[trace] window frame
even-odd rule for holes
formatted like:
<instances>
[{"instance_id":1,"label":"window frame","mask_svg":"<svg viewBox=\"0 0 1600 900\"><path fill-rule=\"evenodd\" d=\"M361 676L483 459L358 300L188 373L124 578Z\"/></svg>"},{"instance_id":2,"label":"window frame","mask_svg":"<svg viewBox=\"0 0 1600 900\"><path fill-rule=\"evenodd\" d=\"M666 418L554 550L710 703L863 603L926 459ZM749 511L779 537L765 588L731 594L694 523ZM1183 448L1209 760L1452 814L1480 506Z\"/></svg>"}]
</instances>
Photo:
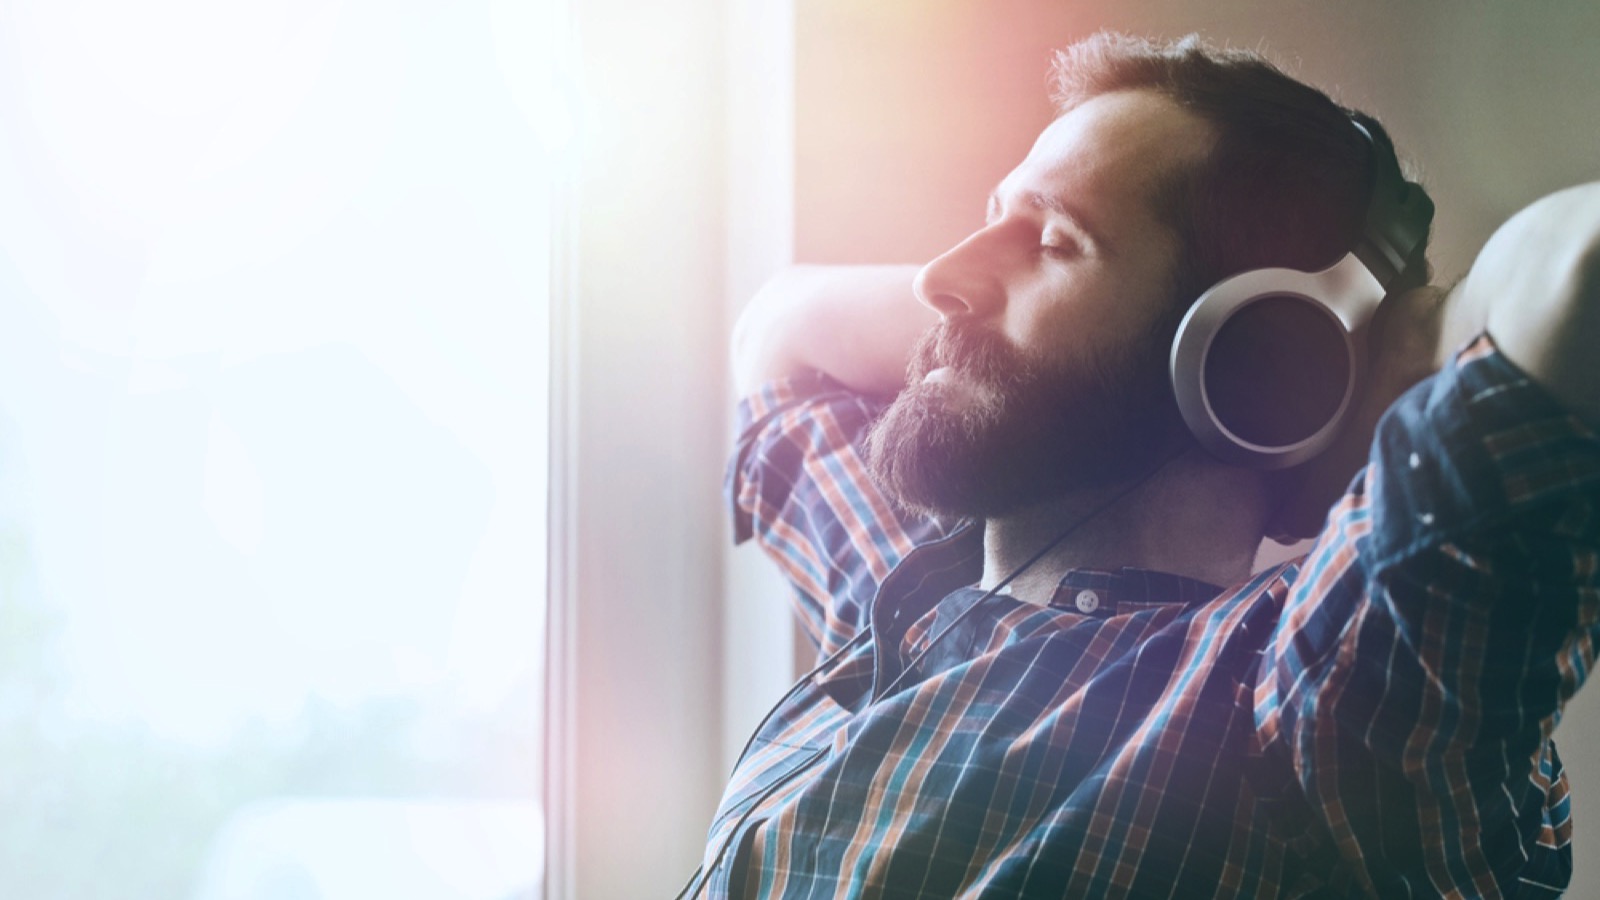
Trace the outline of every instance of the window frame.
<instances>
[{"instance_id":1,"label":"window frame","mask_svg":"<svg viewBox=\"0 0 1600 900\"><path fill-rule=\"evenodd\" d=\"M733 553L721 487L733 405L726 361L726 340L739 304L793 256L793 8L791 0L668 0L644 6L626 0L562 3L559 19L581 110L578 148L557 199L552 272L551 414L545 892L549 898L657 896L687 880L704 848L704 835L737 746L793 675L793 627L783 587L747 553Z\"/></svg>"}]
</instances>

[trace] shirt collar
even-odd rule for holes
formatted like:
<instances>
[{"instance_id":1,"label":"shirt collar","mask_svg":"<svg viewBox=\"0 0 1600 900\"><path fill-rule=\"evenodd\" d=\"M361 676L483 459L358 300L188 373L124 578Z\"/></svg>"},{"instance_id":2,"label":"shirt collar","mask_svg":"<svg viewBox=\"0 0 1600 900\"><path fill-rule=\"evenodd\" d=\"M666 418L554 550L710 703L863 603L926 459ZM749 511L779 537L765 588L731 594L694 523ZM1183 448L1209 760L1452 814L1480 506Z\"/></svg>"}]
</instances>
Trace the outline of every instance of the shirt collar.
<instances>
[{"instance_id":1,"label":"shirt collar","mask_svg":"<svg viewBox=\"0 0 1600 900\"><path fill-rule=\"evenodd\" d=\"M1125 567L1115 571L1081 568L1070 570L1063 576L1049 602L1051 607L1099 615L1109 615L1168 605L1189 606L1206 603L1220 594L1223 588L1198 579L1153 570Z\"/></svg>"},{"instance_id":2,"label":"shirt collar","mask_svg":"<svg viewBox=\"0 0 1600 900\"><path fill-rule=\"evenodd\" d=\"M1070 570L1062 577L1049 603L1053 608L1103 616L1166 605L1192 606L1211 601L1222 592L1223 588L1198 579L1153 570L1125 567L1115 570L1080 568ZM908 613L913 618L953 591L974 583L982 574L982 522L968 519L955 524L945 537L917 548L887 578L879 595L900 598L899 624L905 626Z\"/></svg>"}]
</instances>

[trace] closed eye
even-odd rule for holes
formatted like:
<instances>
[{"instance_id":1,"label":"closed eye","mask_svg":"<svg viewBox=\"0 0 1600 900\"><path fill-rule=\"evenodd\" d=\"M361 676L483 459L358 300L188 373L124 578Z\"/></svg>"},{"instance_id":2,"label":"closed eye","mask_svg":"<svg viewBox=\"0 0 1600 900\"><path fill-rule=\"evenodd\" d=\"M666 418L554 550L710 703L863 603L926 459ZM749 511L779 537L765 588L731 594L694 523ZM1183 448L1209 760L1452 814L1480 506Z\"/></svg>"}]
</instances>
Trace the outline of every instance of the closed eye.
<instances>
[{"instance_id":1,"label":"closed eye","mask_svg":"<svg viewBox=\"0 0 1600 900\"><path fill-rule=\"evenodd\" d=\"M1080 256L1083 252L1083 245L1074 237L1055 228L1047 228L1041 236L1040 249L1049 255L1060 258Z\"/></svg>"}]
</instances>

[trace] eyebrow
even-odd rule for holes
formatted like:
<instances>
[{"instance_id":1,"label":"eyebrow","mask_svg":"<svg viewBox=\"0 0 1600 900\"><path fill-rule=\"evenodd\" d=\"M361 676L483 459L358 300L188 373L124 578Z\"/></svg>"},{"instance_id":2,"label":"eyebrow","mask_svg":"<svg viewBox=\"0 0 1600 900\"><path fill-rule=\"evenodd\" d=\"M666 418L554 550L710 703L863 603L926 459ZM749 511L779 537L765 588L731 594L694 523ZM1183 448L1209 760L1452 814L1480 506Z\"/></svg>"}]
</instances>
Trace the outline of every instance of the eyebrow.
<instances>
[{"instance_id":1,"label":"eyebrow","mask_svg":"<svg viewBox=\"0 0 1600 900\"><path fill-rule=\"evenodd\" d=\"M1060 196L1035 190L1024 190L1018 196L1022 202L1033 208L1047 211L1069 221L1073 227L1083 233L1094 246L1104 253L1111 249L1098 230L1089 224L1089 219L1081 209ZM990 193L989 200L990 205L1002 205L997 190Z\"/></svg>"}]
</instances>

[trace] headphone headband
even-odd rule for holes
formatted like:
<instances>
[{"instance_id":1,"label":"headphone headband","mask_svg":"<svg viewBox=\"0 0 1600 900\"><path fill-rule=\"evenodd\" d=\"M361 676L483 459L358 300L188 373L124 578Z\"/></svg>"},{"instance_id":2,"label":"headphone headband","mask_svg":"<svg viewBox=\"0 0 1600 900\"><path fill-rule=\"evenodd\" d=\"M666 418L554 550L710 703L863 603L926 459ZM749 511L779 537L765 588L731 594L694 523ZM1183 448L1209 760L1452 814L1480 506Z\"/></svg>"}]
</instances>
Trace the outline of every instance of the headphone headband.
<instances>
[{"instance_id":1,"label":"headphone headband","mask_svg":"<svg viewBox=\"0 0 1600 900\"><path fill-rule=\"evenodd\" d=\"M1170 357L1172 383L1180 412L1198 441L1217 458L1231 463L1269 469L1295 466L1321 453L1332 441L1356 403L1365 365L1364 328L1426 237L1434 206L1421 187L1404 179L1392 146L1378 128L1364 125L1352 114L1350 120L1370 148L1369 196L1362 232L1353 249L1319 273L1273 267L1242 272L1213 285L1193 303L1177 329Z\"/></svg>"},{"instance_id":2,"label":"headphone headband","mask_svg":"<svg viewBox=\"0 0 1600 900\"><path fill-rule=\"evenodd\" d=\"M1361 238L1353 252L1387 291L1402 272L1415 249L1426 235L1434 212L1433 202L1419 186L1405 179L1392 146L1386 139L1379 139L1357 119L1352 116L1351 123L1367 142L1371 151L1372 171L1372 186Z\"/></svg>"}]
</instances>

